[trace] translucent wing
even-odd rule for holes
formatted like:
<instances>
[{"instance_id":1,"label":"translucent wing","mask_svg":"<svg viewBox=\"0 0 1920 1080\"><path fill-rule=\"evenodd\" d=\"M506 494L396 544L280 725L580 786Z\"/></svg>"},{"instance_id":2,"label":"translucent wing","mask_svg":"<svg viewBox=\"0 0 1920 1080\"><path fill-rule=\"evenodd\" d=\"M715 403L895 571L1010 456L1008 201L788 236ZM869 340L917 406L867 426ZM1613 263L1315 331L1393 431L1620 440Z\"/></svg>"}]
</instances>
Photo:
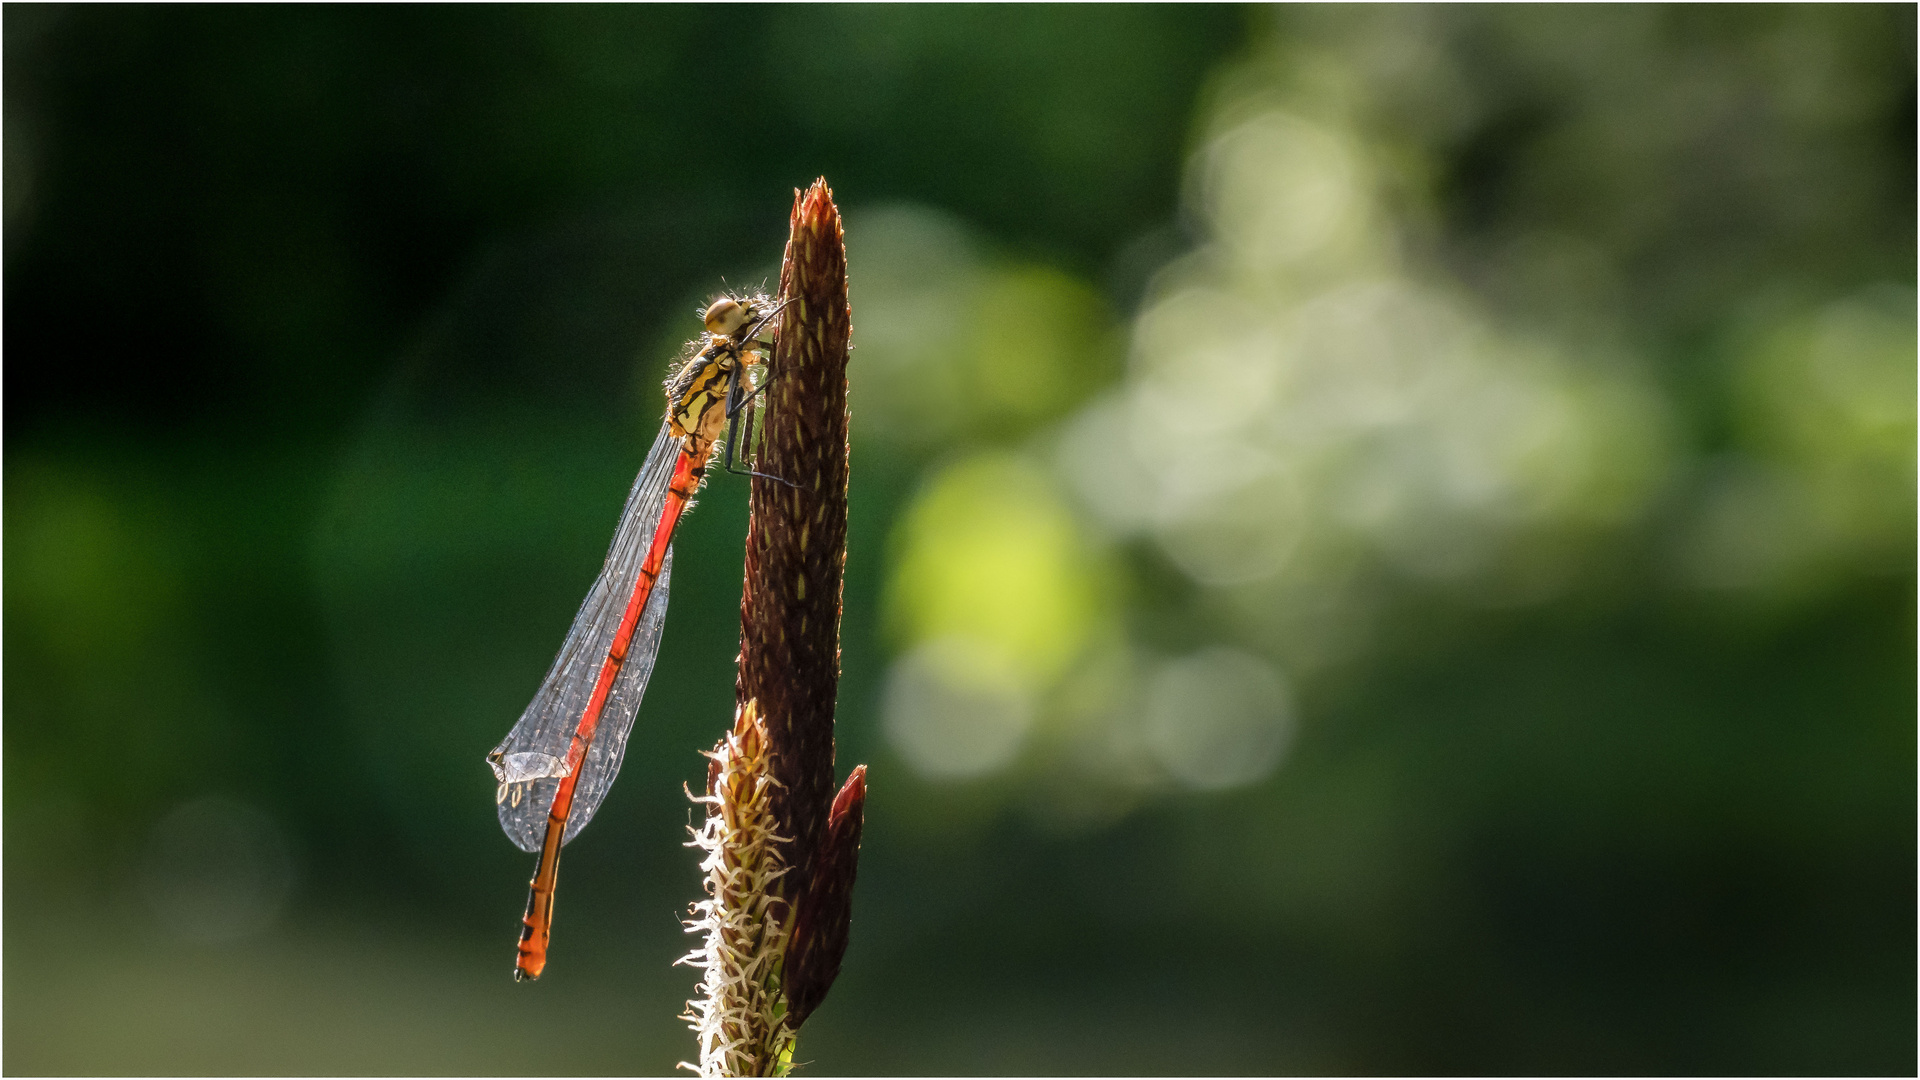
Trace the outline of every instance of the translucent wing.
<instances>
[{"instance_id":1,"label":"translucent wing","mask_svg":"<svg viewBox=\"0 0 1920 1080\"><path fill-rule=\"evenodd\" d=\"M540 850L553 797L564 774L568 749L635 586L658 524L680 445L664 424L632 487L604 566L586 597L542 686L507 736L487 757L498 782L498 816L504 832L524 852ZM631 727L654 664L665 618L672 554L669 548L630 642L628 654L614 682L581 768L563 842L570 842L594 815L617 775Z\"/></svg>"}]
</instances>

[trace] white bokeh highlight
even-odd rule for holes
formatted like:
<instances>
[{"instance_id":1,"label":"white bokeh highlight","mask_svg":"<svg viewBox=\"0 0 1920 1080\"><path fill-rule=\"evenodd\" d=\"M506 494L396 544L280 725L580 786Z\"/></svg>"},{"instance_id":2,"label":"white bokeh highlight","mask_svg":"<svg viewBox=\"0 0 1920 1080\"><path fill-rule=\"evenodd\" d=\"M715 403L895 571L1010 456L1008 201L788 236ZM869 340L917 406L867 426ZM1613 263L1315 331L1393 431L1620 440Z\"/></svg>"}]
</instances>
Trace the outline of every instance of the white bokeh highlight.
<instances>
[{"instance_id":1,"label":"white bokeh highlight","mask_svg":"<svg viewBox=\"0 0 1920 1080\"><path fill-rule=\"evenodd\" d=\"M1145 744L1159 766L1180 786L1203 791L1221 790L1255 783L1266 778L1278 766L1292 740L1296 722L1292 695L1284 679L1270 665L1245 651L1224 647L1213 647L1161 663L1147 682L1144 719Z\"/></svg>"},{"instance_id":2,"label":"white bokeh highlight","mask_svg":"<svg viewBox=\"0 0 1920 1080\"><path fill-rule=\"evenodd\" d=\"M892 665L887 679L882 708L884 732L890 745L919 776L935 780L964 780L995 773L1014 762L1035 719L1035 702L1016 677L1000 677L997 651L958 635L931 640L911 650Z\"/></svg>"}]
</instances>

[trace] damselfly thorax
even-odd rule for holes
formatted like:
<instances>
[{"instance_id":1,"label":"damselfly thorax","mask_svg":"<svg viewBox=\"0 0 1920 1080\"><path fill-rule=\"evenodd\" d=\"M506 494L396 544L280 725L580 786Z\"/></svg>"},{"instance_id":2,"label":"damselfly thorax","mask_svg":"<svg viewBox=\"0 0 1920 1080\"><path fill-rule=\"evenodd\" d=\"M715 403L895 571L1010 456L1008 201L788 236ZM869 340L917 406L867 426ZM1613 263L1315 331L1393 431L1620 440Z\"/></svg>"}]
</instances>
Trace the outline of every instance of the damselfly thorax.
<instances>
[{"instance_id":1,"label":"damselfly thorax","mask_svg":"<svg viewBox=\"0 0 1920 1080\"><path fill-rule=\"evenodd\" d=\"M707 333L694 344L697 349L667 382L668 424L673 436L684 439L689 452L704 464L711 449L750 392L747 370L765 363L772 345L753 336L778 310L763 296L741 298L723 297L709 306L703 317Z\"/></svg>"}]
</instances>

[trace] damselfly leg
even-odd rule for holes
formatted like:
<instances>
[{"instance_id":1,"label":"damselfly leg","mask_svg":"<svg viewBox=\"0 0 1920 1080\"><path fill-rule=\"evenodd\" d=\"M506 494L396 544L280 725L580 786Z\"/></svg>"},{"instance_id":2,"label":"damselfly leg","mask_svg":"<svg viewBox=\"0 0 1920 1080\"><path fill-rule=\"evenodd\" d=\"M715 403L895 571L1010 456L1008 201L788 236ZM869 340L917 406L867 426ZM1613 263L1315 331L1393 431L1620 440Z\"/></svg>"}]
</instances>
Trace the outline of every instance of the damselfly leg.
<instances>
[{"instance_id":1,"label":"damselfly leg","mask_svg":"<svg viewBox=\"0 0 1920 1080\"><path fill-rule=\"evenodd\" d=\"M742 392L743 375L737 375L729 393L728 426L723 467L728 473L770 479L799 491L798 485L778 475L749 468L735 468L737 446L744 416L750 438L752 429L752 401L766 390L774 375L770 374L752 392Z\"/></svg>"},{"instance_id":2,"label":"damselfly leg","mask_svg":"<svg viewBox=\"0 0 1920 1080\"><path fill-rule=\"evenodd\" d=\"M751 328L740 335L746 342L741 354L743 358L756 350L767 358L761 365L766 373L752 390L746 390L745 363L736 365L727 396L726 415L728 423L723 469L731 474L759 477L778 482L799 491L798 485L785 478L750 468L735 468L743 415L747 417L746 428L751 438L753 404L772 384L779 373L772 366L774 344L754 336L785 309L791 300L782 303L764 316Z\"/></svg>"}]
</instances>

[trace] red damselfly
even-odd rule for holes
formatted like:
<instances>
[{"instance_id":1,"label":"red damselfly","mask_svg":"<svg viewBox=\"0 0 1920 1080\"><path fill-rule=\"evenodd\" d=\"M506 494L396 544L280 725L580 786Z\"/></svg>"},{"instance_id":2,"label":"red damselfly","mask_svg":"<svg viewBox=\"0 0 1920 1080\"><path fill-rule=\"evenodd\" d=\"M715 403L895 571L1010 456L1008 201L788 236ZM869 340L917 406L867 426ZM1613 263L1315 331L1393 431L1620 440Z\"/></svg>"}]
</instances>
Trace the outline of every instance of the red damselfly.
<instances>
[{"instance_id":1,"label":"red damselfly","mask_svg":"<svg viewBox=\"0 0 1920 1080\"><path fill-rule=\"evenodd\" d=\"M667 382L667 416L630 491L604 566L584 601L542 686L505 739L486 756L498 782L498 817L504 831L522 851L540 853L519 941L515 979L538 979L546 964L560 847L574 838L596 812L616 777L636 713L654 665L666 613L674 528L698 489L725 428L726 469L735 473L734 460L743 413L760 388L750 387L749 370L771 359L771 344L761 338L785 307L757 295L716 299L704 312L706 333L690 345L686 359Z\"/></svg>"}]
</instances>

